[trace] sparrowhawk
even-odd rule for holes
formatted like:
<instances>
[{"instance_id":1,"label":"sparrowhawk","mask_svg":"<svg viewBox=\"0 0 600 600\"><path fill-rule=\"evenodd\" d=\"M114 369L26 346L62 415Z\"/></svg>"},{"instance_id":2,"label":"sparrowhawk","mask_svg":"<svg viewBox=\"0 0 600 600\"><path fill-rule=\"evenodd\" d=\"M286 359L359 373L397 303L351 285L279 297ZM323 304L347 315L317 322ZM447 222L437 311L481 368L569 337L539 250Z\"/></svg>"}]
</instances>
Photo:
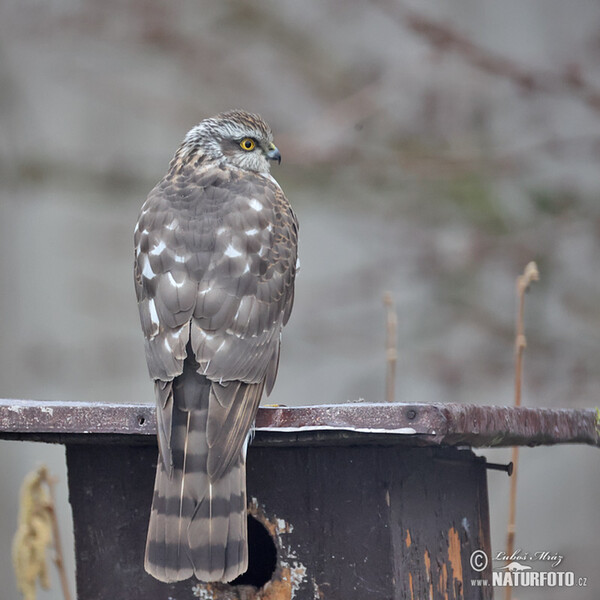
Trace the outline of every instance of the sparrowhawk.
<instances>
[{"instance_id":1,"label":"sparrowhawk","mask_svg":"<svg viewBox=\"0 0 600 600\"><path fill-rule=\"evenodd\" d=\"M269 127L261 117L241 111L230 111L204 120L189 131L171 162L167 174L148 195L135 228L135 285L149 371L155 385L159 455L145 554L145 570L160 581L173 582L194 576L203 581L231 581L248 568L245 463L251 428L264 390L270 394L278 369L281 333L292 309L297 261L297 218L278 184L270 174L270 160L282 160Z\"/></svg>"}]
</instances>

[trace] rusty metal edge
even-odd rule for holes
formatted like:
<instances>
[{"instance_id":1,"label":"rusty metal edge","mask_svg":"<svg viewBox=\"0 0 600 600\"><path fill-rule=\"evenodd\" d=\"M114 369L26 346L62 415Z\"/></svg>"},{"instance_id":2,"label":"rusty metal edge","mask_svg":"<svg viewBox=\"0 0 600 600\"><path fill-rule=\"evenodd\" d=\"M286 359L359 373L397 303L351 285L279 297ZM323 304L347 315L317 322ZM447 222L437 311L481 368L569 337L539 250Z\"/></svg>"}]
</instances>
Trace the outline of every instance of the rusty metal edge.
<instances>
[{"instance_id":1,"label":"rusty metal edge","mask_svg":"<svg viewBox=\"0 0 600 600\"><path fill-rule=\"evenodd\" d=\"M355 403L293 407L260 407L256 423L256 444L294 445L340 443L401 443L413 445L466 445L474 447L528 446L576 443L600 446L600 438L597 414L594 409L542 409L451 404ZM68 403L27 400L0 399L0 439L27 439L52 442L85 441L92 435L100 435L108 443L154 443L156 423L154 406L149 404L129 404L72 402Z\"/></svg>"},{"instance_id":2,"label":"rusty metal edge","mask_svg":"<svg viewBox=\"0 0 600 600\"><path fill-rule=\"evenodd\" d=\"M476 439L479 447L531 446L581 443L600 447L600 421L597 409L562 409L465 405L454 404L440 406L445 416L448 427L444 442L453 445L464 443L472 445L471 441Z\"/></svg>"}]
</instances>

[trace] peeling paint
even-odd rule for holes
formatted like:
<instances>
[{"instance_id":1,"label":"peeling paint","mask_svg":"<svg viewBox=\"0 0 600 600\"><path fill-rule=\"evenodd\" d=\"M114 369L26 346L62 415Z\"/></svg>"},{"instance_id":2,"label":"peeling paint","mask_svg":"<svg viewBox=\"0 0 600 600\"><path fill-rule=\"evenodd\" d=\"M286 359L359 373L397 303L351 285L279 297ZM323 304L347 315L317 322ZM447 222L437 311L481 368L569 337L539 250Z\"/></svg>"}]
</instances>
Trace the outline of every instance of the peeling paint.
<instances>
[{"instance_id":1,"label":"peeling paint","mask_svg":"<svg viewBox=\"0 0 600 600\"><path fill-rule=\"evenodd\" d=\"M292 524L287 522L283 519L278 519L276 520L277 524L277 534L288 533L292 533L294 528Z\"/></svg>"},{"instance_id":2,"label":"peeling paint","mask_svg":"<svg viewBox=\"0 0 600 600\"><path fill-rule=\"evenodd\" d=\"M439 588L444 594L445 600L448 600L447 587L448 576L447 571L447 567L446 563L442 563L439 579Z\"/></svg>"},{"instance_id":3,"label":"peeling paint","mask_svg":"<svg viewBox=\"0 0 600 600\"><path fill-rule=\"evenodd\" d=\"M190 588L194 598L198 598L201 600L261 600L262 596L256 594L261 591L249 585L233 586L223 583L206 583L198 582ZM168 600L175 600L172 597Z\"/></svg>"},{"instance_id":4,"label":"peeling paint","mask_svg":"<svg viewBox=\"0 0 600 600\"><path fill-rule=\"evenodd\" d=\"M201 585L197 584L192 587L192 592L194 596L203 600L214 600L214 595L212 586L210 584L206 585Z\"/></svg>"},{"instance_id":5,"label":"peeling paint","mask_svg":"<svg viewBox=\"0 0 600 600\"><path fill-rule=\"evenodd\" d=\"M266 584L262 591L256 596L256 600L292 600L299 588L306 578L306 568L302 564L295 561L291 567L286 563L282 562L281 568L278 577Z\"/></svg>"},{"instance_id":6,"label":"peeling paint","mask_svg":"<svg viewBox=\"0 0 600 600\"><path fill-rule=\"evenodd\" d=\"M424 559L426 570L426 577L429 587L429 600L433 600L433 595L434 591L433 586L433 580L431 568L431 559L427 548L424 553Z\"/></svg>"},{"instance_id":7,"label":"peeling paint","mask_svg":"<svg viewBox=\"0 0 600 600\"><path fill-rule=\"evenodd\" d=\"M292 598L292 593L290 581L291 577L288 569L281 569L280 577L267 583L261 592L255 596L256 600L287 600Z\"/></svg>"},{"instance_id":8,"label":"peeling paint","mask_svg":"<svg viewBox=\"0 0 600 600\"><path fill-rule=\"evenodd\" d=\"M463 575L461 553L461 545L459 535L455 528L451 527L448 533L448 556L451 568L452 568L452 575L454 583L453 588L462 590L463 584Z\"/></svg>"},{"instance_id":9,"label":"peeling paint","mask_svg":"<svg viewBox=\"0 0 600 600\"><path fill-rule=\"evenodd\" d=\"M244 600L294 600L296 594L307 581L308 575L307 568L299 559L296 552L286 538L294 529L293 525L284 519L274 515L267 517L266 512L255 497L252 497L249 506L249 513L263 525L272 537L277 548L278 564L273 577L263 588L243 595ZM309 578L314 600L318 600L322 597L319 587L314 578ZM214 600L208 596L205 600Z\"/></svg>"},{"instance_id":10,"label":"peeling paint","mask_svg":"<svg viewBox=\"0 0 600 600\"><path fill-rule=\"evenodd\" d=\"M461 522L462 527L468 536L470 535L470 528L469 523L467 517L463 517L462 521Z\"/></svg>"}]
</instances>

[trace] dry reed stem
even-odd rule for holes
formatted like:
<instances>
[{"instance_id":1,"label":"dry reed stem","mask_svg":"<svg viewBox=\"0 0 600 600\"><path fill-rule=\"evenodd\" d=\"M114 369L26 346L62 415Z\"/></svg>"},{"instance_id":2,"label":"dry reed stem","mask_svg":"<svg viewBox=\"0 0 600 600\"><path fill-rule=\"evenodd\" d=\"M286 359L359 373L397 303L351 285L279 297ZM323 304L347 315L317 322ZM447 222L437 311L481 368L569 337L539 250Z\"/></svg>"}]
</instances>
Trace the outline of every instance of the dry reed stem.
<instances>
[{"instance_id":1,"label":"dry reed stem","mask_svg":"<svg viewBox=\"0 0 600 600\"><path fill-rule=\"evenodd\" d=\"M386 400L393 403L395 399L395 385L397 358L398 354L397 349L397 316L392 296L390 292L385 292L383 299L387 317L386 328Z\"/></svg>"},{"instance_id":2,"label":"dry reed stem","mask_svg":"<svg viewBox=\"0 0 600 600\"><path fill-rule=\"evenodd\" d=\"M54 488L58 480L54 477L47 476L47 482L50 498L49 510L51 519L55 554L54 561L58 573L64 598L64 600L71 600L71 595L69 590L67 574L64 563L64 557L55 507L56 507Z\"/></svg>"},{"instance_id":3,"label":"dry reed stem","mask_svg":"<svg viewBox=\"0 0 600 600\"><path fill-rule=\"evenodd\" d=\"M522 275L517 278L517 285L518 309L515 342L515 397L514 406L521 406L522 374L523 353L526 347L526 338L524 332L524 305L525 293L532 282L539 281L539 272L535 262L530 262L526 267ZM509 562L514 550L514 543L516 527L516 496L519 452L519 448L515 446L512 450L513 473L511 479L509 503L509 516L507 528L507 535L506 554ZM505 591L505 600L511 600L512 592L511 586L506 586Z\"/></svg>"}]
</instances>

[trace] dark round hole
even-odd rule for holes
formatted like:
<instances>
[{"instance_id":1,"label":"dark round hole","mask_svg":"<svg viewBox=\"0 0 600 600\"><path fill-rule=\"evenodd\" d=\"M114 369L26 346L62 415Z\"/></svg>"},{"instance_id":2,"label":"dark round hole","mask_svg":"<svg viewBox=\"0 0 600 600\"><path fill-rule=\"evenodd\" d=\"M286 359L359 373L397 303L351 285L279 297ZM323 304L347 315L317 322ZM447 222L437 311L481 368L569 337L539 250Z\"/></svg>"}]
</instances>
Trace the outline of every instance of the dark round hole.
<instances>
[{"instance_id":1,"label":"dark round hole","mask_svg":"<svg viewBox=\"0 0 600 600\"><path fill-rule=\"evenodd\" d=\"M273 577L277 564L277 552L274 541L265 527L256 519L252 516L248 514L248 537L249 559L249 566L247 571L231 582L231 585L251 585L257 588L261 588Z\"/></svg>"},{"instance_id":2,"label":"dark round hole","mask_svg":"<svg viewBox=\"0 0 600 600\"><path fill-rule=\"evenodd\" d=\"M141 416L138 416L138 421L139 425L144 425L146 420L145 421L145 417L143 415L139 415Z\"/></svg>"}]
</instances>

